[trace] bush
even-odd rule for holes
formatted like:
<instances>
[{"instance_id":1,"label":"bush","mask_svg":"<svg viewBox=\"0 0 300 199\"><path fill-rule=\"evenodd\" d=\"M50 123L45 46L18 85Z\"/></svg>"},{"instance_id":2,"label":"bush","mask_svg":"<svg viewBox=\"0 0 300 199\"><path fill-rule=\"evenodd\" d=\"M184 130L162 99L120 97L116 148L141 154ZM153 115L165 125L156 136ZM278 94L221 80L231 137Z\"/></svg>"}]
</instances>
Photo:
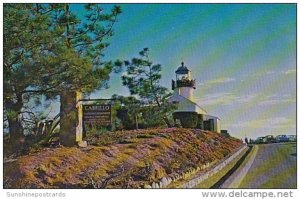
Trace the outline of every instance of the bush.
<instances>
[{"instance_id":1,"label":"bush","mask_svg":"<svg viewBox=\"0 0 300 199\"><path fill-rule=\"evenodd\" d=\"M103 127L99 126L93 126L85 125L85 129L86 139L89 140L91 138L98 137L103 134L105 134L109 132L108 128Z\"/></svg>"}]
</instances>

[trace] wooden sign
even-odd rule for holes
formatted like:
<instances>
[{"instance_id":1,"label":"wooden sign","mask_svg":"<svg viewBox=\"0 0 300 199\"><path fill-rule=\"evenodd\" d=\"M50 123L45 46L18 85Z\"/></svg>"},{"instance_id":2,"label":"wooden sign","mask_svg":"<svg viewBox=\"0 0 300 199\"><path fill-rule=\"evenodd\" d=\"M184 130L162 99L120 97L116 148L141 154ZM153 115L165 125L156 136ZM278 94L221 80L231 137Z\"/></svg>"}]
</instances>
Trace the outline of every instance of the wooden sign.
<instances>
[{"instance_id":1,"label":"wooden sign","mask_svg":"<svg viewBox=\"0 0 300 199\"><path fill-rule=\"evenodd\" d=\"M111 125L111 105L103 104L101 105L83 105L83 122L86 124L94 124L98 125L107 126Z\"/></svg>"}]
</instances>

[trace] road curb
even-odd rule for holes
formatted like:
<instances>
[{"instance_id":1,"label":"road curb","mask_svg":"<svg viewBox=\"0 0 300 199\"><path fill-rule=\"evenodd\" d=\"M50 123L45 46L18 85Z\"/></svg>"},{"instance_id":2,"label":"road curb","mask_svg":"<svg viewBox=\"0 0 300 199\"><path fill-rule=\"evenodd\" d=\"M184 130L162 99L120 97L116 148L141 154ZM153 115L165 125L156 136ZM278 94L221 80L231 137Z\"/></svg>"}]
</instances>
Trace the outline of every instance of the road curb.
<instances>
[{"instance_id":1,"label":"road curb","mask_svg":"<svg viewBox=\"0 0 300 199\"><path fill-rule=\"evenodd\" d=\"M242 145L241 147L228 157L224 159L220 162L218 164L214 165L205 172L203 173L197 174L191 179L184 183L178 187L176 188L194 188L199 184L210 177L217 173L232 161L243 151L249 147L246 145Z\"/></svg>"},{"instance_id":2,"label":"road curb","mask_svg":"<svg viewBox=\"0 0 300 199\"><path fill-rule=\"evenodd\" d=\"M258 151L258 146L256 145L254 145L252 149L253 150L252 153L251 153L247 155L251 155L251 156L244 166L236 171L234 171L238 173L235 173L234 178L231 176L222 184L220 188L238 188L244 178L248 172L252 165L254 161Z\"/></svg>"}]
</instances>

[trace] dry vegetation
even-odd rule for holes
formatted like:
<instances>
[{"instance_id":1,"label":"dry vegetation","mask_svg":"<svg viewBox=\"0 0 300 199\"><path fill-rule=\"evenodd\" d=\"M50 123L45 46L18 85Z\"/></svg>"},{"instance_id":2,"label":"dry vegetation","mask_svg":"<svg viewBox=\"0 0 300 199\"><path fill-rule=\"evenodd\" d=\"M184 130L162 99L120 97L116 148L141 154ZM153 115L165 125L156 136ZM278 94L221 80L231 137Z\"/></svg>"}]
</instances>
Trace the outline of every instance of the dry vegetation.
<instances>
[{"instance_id":1,"label":"dry vegetation","mask_svg":"<svg viewBox=\"0 0 300 199\"><path fill-rule=\"evenodd\" d=\"M152 129L133 131L121 131L104 134L94 137L89 140L90 145L86 148L71 147L45 148L38 152L28 155L21 156L13 160L4 162L4 187L9 188L136 188L143 187L144 183L154 182L165 176L172 176L207 162L217 161L232 153L242 144L240 140L233 138L226 138L217 133L210 132L193 129L170 128L168 129Z\"/></svg>"}]
</instances>

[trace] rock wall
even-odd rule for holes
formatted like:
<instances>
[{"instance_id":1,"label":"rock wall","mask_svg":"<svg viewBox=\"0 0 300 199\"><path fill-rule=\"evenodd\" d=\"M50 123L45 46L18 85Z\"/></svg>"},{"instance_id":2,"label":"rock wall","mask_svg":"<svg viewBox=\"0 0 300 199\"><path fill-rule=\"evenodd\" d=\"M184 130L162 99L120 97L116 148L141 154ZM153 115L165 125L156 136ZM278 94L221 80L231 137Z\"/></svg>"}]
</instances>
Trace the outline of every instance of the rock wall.
<instances>
[{"instance_id":1,"label":"rock wall","mask_svg":"<svg viewBox=\"0 0 300 199\"><path fill-rule=\"evenodd\" d=\"M193 188L195 187L202 182L218 172L228 165L230 163L244 151L247 147L247 145L243 145L233 154L222 161L216 164L216 162L207 163L196 168L190 169L186 172L181 174L177 174L171 177L163 177L160 181L156 182L153 182L149 184L144 185L144 188L167 188L170 184L175 182L181 179L186 179L197 173L206 169L210 169L208 171L199 175L185 183L177 188Z\"/></svg>"}]
</instances>

